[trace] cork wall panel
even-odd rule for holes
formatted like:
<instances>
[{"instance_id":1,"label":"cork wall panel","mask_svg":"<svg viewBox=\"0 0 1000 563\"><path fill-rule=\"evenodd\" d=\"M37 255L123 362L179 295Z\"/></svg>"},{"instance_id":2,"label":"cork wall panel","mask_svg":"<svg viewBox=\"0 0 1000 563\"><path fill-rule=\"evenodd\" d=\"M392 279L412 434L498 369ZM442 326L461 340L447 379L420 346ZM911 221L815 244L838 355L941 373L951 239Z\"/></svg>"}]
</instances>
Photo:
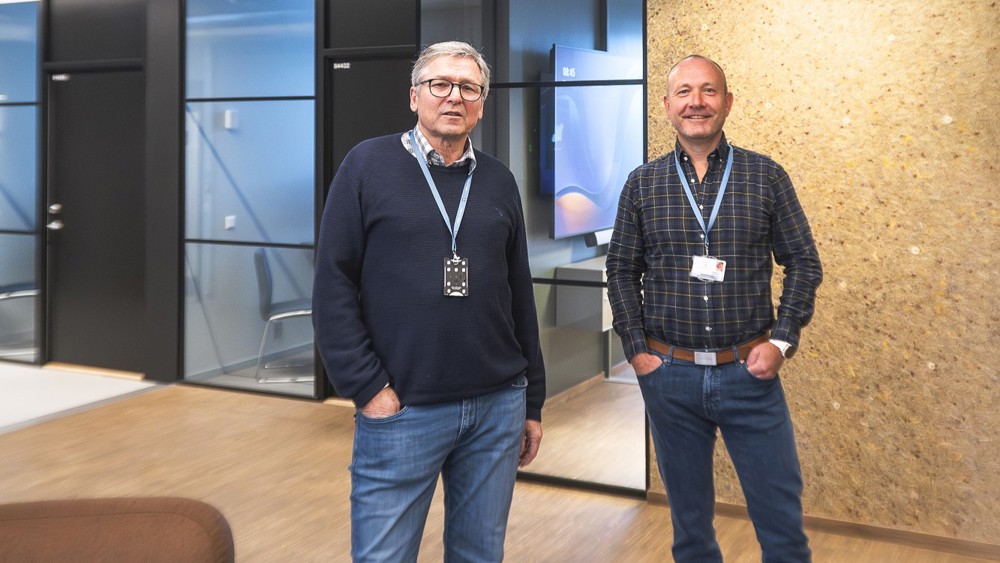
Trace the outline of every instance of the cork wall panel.
<instances>
[{"instance_id":1,"label":"cork wall panel","mask_svg":"<svg viewBox=\"0 0 1000 563\"><path fill-rule=\"evenodd\" d=\"M996 2L962 0L882 1L784 0L734 3L711 0L694 6L663 0L648 0L649 153L653 158L673 148L674 133L662 107L667 69L685 55L698 53L718 61L726 71L735 102L725 129L731 143L773 156L790 173L811 223L826 270L813 323L805 329L799 355L785 366L781 375L795 423L805 482L804 504L807 514L988 543L1000 543L1000 380L996 359L1000 333L1000 239L998 149L1000 137L1000 93L997 88L1000 12ZM719 501L744 503L730 461L718 454L717 484ZM653 468L653 492L664 490Z\"/></svg>"}]
</instances>

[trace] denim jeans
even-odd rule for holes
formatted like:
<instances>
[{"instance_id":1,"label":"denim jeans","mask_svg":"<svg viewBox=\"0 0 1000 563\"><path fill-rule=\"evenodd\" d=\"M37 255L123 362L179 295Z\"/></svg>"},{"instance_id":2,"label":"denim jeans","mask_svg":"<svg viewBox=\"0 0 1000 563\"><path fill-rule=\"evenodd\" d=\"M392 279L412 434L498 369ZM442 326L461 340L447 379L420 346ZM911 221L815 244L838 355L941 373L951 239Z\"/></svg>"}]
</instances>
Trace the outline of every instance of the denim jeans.
<instances>
[{"instance_id":1,"label":"denim jeans","mask_svg":"<svg viewBox=\"0 0 1000 563\"><path fill-rule=\"evenodd\" d=\"M718 427L735 467L762 552L762 562L810 562L811 554L803 528L801 497L803 485L791 421L779 378L764 380L753 376L742 362L713 366L702 366L660 355L664 363L655 372L637 378L646 406L661 476L666 487L671 510L674 538L672 552L676 562L722 562L713 526L715 495L713 473L713 455Z\"/></svg>"},{"instance_id":2,"label":"denim jeans","mask_svg":"<svg viewBox=\"0 0 1000 563\"><path fill-rule=\"evenodd\" d=\"M443 480L445 511L444 545L446 562L485 562L502 560L506 530L525 423L526 379L520 375L512 388L457 402L428 405L404 406L397 414L374 420L357 412L353 455L351 500L352 556L354 561L377 562L408 562L416 560L429 508L439 476Z\"/></svg>"}]
</instances>

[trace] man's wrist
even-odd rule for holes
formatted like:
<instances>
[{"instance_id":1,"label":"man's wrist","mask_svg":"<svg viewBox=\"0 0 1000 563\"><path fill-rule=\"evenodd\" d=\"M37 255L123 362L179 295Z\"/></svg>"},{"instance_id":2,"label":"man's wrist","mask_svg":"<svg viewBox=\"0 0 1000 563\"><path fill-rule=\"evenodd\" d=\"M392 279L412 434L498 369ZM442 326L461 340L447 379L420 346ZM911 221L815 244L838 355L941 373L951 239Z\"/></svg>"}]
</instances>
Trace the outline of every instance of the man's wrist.
<instances>
[{"instance_id":1,"label":"man's wrist","mask_svg":"<svg viewBox=\"0 0 1000 563\"><path fill-rule=\"evenodd\" d=\"M787 359L791 358L795 351L795 347L789 343L785 341L774 339L770 339L769 342L773 345L778 348L783 358Z\"/></svg>"}]
</instances>

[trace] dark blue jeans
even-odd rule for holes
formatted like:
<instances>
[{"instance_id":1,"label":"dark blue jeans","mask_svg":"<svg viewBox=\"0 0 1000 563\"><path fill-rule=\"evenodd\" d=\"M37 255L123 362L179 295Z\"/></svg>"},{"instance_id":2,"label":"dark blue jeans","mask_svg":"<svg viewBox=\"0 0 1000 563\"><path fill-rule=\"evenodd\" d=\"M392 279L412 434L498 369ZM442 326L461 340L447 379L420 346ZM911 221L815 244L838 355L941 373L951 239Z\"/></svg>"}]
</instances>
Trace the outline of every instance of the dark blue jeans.
<instances>
[{"instance_id":1,"label":"dark blue jeans","mask_svg":"<svg viewBox=\"0 0 1000 563\"><path fill-rule=\"evenodd\" d=\"M715 496L713 473L713 457L717 429L720 431L739 478L765 562L810 562L811 554L803 528L801 497L803 485L791 421L779 378L764 380L753 376L742 362L713 366L701 366L660 355L664 364L653 372L638 378L648 415L661 476L666 487L671 510L674 538L672 552L676 562L721 562L722 558L713 527Z\"/></svg>"}]
</instances>

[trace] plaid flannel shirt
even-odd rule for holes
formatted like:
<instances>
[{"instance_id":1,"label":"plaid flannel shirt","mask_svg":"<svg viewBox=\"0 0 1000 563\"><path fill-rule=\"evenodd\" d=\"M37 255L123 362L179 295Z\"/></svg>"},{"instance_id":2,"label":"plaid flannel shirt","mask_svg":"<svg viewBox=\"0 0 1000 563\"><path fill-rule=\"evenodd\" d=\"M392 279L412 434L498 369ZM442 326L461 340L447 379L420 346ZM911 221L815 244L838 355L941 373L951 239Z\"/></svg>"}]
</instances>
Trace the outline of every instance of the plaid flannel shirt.
<instances>
[{"instance_id":1,"label":"plaid flannel shirt","mask_svg":"<svg viewBox=\"0 0 1000 563\"><path fill-rule=\"evenodd\" d=\"M812 317L816 292L822 278L822 268L812 234L791 182L781 166L768 157L739 147L731 147L724 138L709 158L709 168L702 182L698 182L694 167L678 143L673 151L631 172L623 188L607 260L608 289L614 316L614 328L621 338L627 359L647 350L646 336L688 349L714 350L740 344L770 329L771 337L798 346L800 330ZM732 171L715 225L709 233L709 254L727 263L723 282L706 282L690 276L693 256L706 254L702 232L676 172L674 155L676 151L707 226L719 188L729 150L735 151ZM777 315L775 319L770 288L774 261L785 270Z\"/></svg>"}]
</instances>

